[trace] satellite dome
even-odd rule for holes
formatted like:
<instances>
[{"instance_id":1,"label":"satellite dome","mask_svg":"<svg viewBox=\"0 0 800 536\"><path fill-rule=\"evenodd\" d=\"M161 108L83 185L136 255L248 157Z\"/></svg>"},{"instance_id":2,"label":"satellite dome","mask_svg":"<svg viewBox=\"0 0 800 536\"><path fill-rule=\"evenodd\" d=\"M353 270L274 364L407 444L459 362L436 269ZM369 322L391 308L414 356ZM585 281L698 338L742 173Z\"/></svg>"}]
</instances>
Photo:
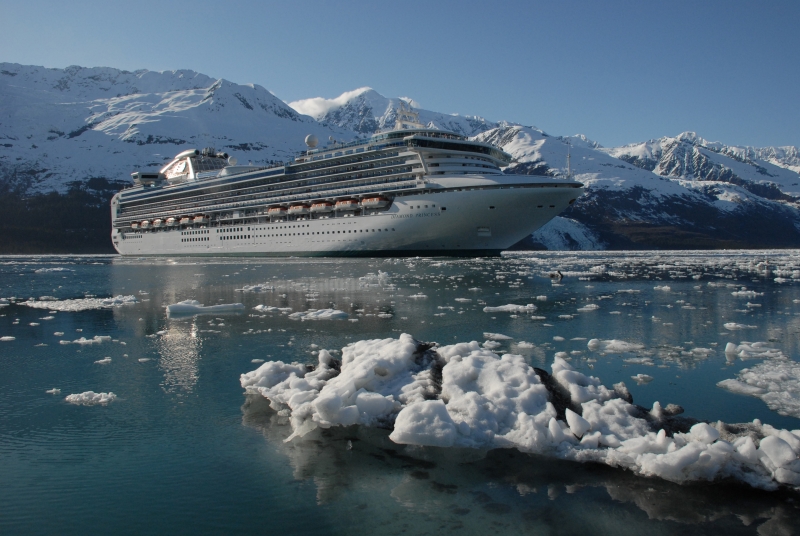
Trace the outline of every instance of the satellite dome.
<instances>
[{"instance_id":1,"label":"satellite dome","mask_svg":"<svg viewBox=\"0 0 800 536\"><path fill-rule=\"evenodd\" d=\"M312 134L306 136L305 141L306 145L310 148L315 148L318 144L318 140L316 136Z\"/></svg>"}]
</instances>

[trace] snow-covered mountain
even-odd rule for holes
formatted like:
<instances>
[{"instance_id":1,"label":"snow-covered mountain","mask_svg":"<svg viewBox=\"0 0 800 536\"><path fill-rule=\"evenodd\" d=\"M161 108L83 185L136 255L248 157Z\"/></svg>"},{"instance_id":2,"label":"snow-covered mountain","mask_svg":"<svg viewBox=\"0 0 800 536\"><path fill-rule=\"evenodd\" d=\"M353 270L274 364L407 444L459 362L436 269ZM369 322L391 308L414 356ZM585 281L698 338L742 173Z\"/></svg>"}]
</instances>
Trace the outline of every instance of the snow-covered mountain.
<instances>
[{"instance_id":1,"label":"snow-covered mountain","mask_svg":"<svg viewBox=\"0 0 800 536\"><path fill-rule=\"evenodd\" d=\"M487 131L475 138L495 143L514 156L515 161L506 172L560 176L565 174L568 149L571 154L571 166L575 178L586 185L586 194L560 217L534 235L533 240L551 248L565 249L719 247L775 247L800 245L799 177L796 172L762 161L747 161L735 158L733 150L720 145L717 151L707 148L712 145L696 136L684 135L679 138L663 138L663 144L649 143L608 150L583 137L553 137L532 127L508 126Z\"/></svg>"},{"instance_id":2,"label":"snow-covered mountain","mask_svg":"<svg viewBox=\"0 0 800 536\"><path fill-rule=\"evenodd\" d=\"M116 69L71 67L56 69L0 63L0 181L29 193L65 190L69 183L95 177L126 180L132 171L157 169L183 149L210 147L236 154L241 161L263 162L289 159L303 147L304 136L312 133L321 138L354 136L351 131L325 126L311 118L298 113L261 86L250 84L242 85L190 71L121 71Z\"/></svg>"},{"instance_id":3,"label":"snow-covered mountain","mask_svg":"<svg viewBox=\"0 0 800 536\"><path fill-rule=\"evenodd\" d=\"M675 137L663 137L655 140L609 149L609 154L657 174L683 180L718 181L739 184L749 189L752 183L760 195L770 195L765 188L774 190L773 195L780 197L781 193L800 198L798 147L774 147L762 148L727 146L717 142L709 142L693 132L685 132Z\"/></svg>"},{"instance_id":4,"label":"snow-covered mountain","mask_svg":"<svg viewBox=\"0 0 800 536\"><path fill-rule=\"evenodd\" d=\"M72 212L76 203L92 203L98 213L107 214L107 197L129 180L130 171L157 169L183 149L213 147L254 163L289 159L302 148L305 135L347 140L393 126L401 101L414 105L423 123L497 144L515 157L507 173L565 176L568 149L575 178L586 184L586 193L566 212L538 232L524 246L556 249L768 247L800 246L800 150L796 147L736 147L708 141L690 132L617 148L605 148L583 136L552 136L536 128L464 115L450 115L422 109L410 98L387 98L370 88L356 89L333 99L311 98L286 104L261 86L235 83L190 71L130 72L107 68L73 67L58 69L0 63L0 191L19 199L38 199L48 192L88 192L88 201L69 197ZM53 227L46 218L53 208L42 209L32 217L43 228ZM0 227L4 225L4 207L0 205ZM50 196L41 206L53 207ZM62 219L60 225L70 225L70 218ZM23 216L16 210L15 223Z\"/></svg>"},{"instance_id":5,"label":"snow-covered mountain","mask_svg":"<svg viewBox=\"0 0 800 536\"><path fill-rule=\"evenodd\" d=\"M472 136L501 125L476 116L462 116L455 114L447 114L421 109L416 102L409 98L386 98L371 88L365 87L341 95L333 99L315 98L299 100L288 104L299 113L309 115L324 124L355 131L364 134L371 134L381 129L394 126L396 118L396 112L402 101L414 107L419 114L420 122L432 128L454 131L466 136Z\"/></svg>"}]
</instances>

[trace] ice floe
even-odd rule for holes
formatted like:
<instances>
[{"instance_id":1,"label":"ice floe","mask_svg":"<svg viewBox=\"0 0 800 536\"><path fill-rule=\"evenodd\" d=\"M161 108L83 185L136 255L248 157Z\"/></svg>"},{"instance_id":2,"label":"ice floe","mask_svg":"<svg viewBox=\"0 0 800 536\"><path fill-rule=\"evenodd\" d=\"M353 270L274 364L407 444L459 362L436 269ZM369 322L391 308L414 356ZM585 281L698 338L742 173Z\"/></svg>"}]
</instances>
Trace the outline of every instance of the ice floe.
<instances>
[{"instance_id":1,"label":"ice floe","mask_svg":"<svg viewBox=\"0 0 800 536\"><path fill-rule=\"evenodd\" d=\"M752 367L743 369L738 373L737 378L720 381L717 385L732 392L757 397L764 401L770 409L780 414L800 418L800 363L789 359L785 355L767 360Z\"/></svg>"},{"instance_id":2,"label":"ice floe","mask_svg":"<svg viewBox=\"0 0 800 536\"><path fill-rule=\"evenodd\" d=\"M94 405L106 405L116 400L117 396L112 392L104 393L106 392L95 393L93 390L78 394L70 394L65 398L66 402L77 405L93 406Z\"/></svg>"},{"instance_id":3,"label":"ice floe","mask_svg":"<svg viewBox=\"0 0 800 536\"><path fill-rule=\"evenodd\" d=\"M609 340L590 339L587 344L588 350L597 351L608 353L620 353L635 352L643 350L644 345L615 339Z\"/></svg>"},{"instance_id":4,"label":"ice floe","mask_svg":"<svg viewBox=\"0 0 800 536\"><path fill-rule=\"evenodd\" d=\"M87 345L98 344L112 340L111 336L94 336L93 338L89 339L82 337L73 341L62 340L58 342L63 345L70 344Z\"/></svg>"},{"instance_id":5,"label":"ice floe","mask_svg":"<svg viewBox=\"0 0 800 536\"><path fill-rule=\"evenodd\" d=\"M743 359L754 359L752 358L762 359L785 358L784 354L778 349L771 346L766 342L752 342L743 341L738 345L730 342L726 344L725 351L726 356L734 356Z\"/></svg>"},{"instance_id":6,"label":"ice floe","mask_svg":"<svg viewBox=\"0 0 800 536\"><path fill-rule=\"evenodd\" d=\"M137 299L134 295L123 296L119 295L111 298L96 298L90 297L78 299L71 299L59 300L49 296L40 298L38 301L33 299L23 302L17 302L23 305L39 309L44 309L63 312L77 312L98 309L103 309L139 303Z\"/></svg>"},{"instance_id":7,"label":"ice floe","mask_svg":"<svg viewBox=\"0 0 800 536\"><path fill-rule=\"evenodd\" d=\"M206 306L196 300L190 299L166 306L167 314L203 314L244 311L245 307L242 303L221 304Z\"/></svg>"},{"instance_id":8,"label":"ice floe","mask_svg":"<svg viewBox=\"0 0 800 536\"><path fill-rule=\"evenodd\" d=\"M523 305L507 304L508 305L496 306L487 306L483 308L483 312L503 312L518 313L533 312L537 310L536 305L532 304Z\"/></svg>"},{"instance_id":9,"label":"ice floe","mask_svg":"<svg viewBox=\"0 0 800 536\"><path fill-rule=\"evenodd\" d=\"M284 308L277 307L260 304L254 307L253 309L260 312L273 313L290 313L293 309L288 307Z\"/></svg>"},{"instance_id":10,"label":"ice floe","mask_svg":"<svg viewBox=\"0 0 800 536\"><path fill-rule=\"evenodd\" d=\"M741 324L733 322L729 322L724 324L725 329L733 331L737 330L750 329L754 329L758 326Z\"/></svg>"},{"instance_id":11,"label":"ice floe","mask_svg":"<svg viewBox=\"0 0 800 536\"><path fill-rule=\"evenodd\" d=\"M357 425L391 428L390 440L400 444L443 447L508 448L582 462L596 462L630 470L637 474L679 482L735 478L759 488L775 489L779 484L800 487L800 431L779 430L756 421L747 424L703 423L678 415L683 409L671 404L663 408L657 401L650 410L634 405L627 389L621 382L609 390L599 380L575 370L561 357L554 358L550 373L530 366L522 356L507 354L500 356L474 342L439 347L419 342L406 333L395 339L362 340L343 347L341 360L334 359L328 351L320 350L317 366L270 361L239 378L246 393L266 397L275 411L289 419L293 432L288 441L318 428Z\"/></svg>"},{"instance_id":12,"label":"ice floe","mask_svg":"<svg viewBox=\"0 0 800 536\"><path fill-rule=\"evenodd\" d=\"M303 312L297 312L289 315L289 319L300 320L331 320L346 319L350 316L346 312L335 309L310 309Z\"/></svg>"},{"instance_id":13,"label":"ice floe","mask_svg":"<svg viewBox=\"0 0 800 536\"><path fill-rule=\"evenodd\" d=\"M8 342L12 341L16 339L16 337L12 336L1 336L0 339L0 341L4 342Z\"/></svg>"}]
</instances>

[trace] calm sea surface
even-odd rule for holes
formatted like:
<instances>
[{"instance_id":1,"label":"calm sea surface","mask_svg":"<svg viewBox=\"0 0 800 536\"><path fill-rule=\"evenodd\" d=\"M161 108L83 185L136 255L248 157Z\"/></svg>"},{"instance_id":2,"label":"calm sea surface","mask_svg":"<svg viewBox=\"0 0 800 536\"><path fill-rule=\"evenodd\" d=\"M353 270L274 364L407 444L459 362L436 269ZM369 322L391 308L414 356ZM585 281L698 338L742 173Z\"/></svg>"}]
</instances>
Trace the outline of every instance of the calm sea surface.
<instances>
[{"instance_id":1,"label":"calm sea surface","mask_svg":"<svg viewBox=\"0 0 800 536\"><path fill-rule=\"evenodd\" d=\"M485 339L485 332L510 336L496 351L522 354L533 365L548 369L556 352L568 352L573 367L610 385L624 380L638 405L649 407L656 401L682 405L686 415L707 421L744 422L757 418L778 428L799 429L800 419L771 410L762 399L731 393L715 385L762 361L725 357L726 343L765 342L796 361L800 351L800 251L746 253L541 253L489 259L135 259L115 257L0 257L0 298L16 298L0 308L0 461L0 534L174 533L353 534L643 534L699 533L788 534L800 531L800 495L787 492L762 492L734 483L677 485L598 465L566 462L507 450L484 451L405 447L391 443L385 430L350 428L329 430L284 444L292 429L261 399L244 395L238 376L259 367L261 359L315 363L318 349L339 349L353 341L410 334L420 340L445 344ZM21 304L30 298L87 299L135 295L134 304L75 311L40 309ZM244 313L167 317L165 306L190 298L207 305L242 302ZM252 309L259 304L302 311L334 307L349 314L349 320L297 321L282 313L262 314ZM586 347L590 338L623 340L644 345L642 352L603 355ZM90 391L115 393L118 398L108 405L83 406L66 403L65 396ZM486 313L483 307L532 303L539 308L534 314ZM257 283L275 288L258 292L236 290ZM631 379L639 373L654 378L643 384ZM566 276L555 283L549 276L558 269ZM70 342L107 336L90 345ZM600 308L578 312L589 302Z\"/></svg>"}]
</instances>

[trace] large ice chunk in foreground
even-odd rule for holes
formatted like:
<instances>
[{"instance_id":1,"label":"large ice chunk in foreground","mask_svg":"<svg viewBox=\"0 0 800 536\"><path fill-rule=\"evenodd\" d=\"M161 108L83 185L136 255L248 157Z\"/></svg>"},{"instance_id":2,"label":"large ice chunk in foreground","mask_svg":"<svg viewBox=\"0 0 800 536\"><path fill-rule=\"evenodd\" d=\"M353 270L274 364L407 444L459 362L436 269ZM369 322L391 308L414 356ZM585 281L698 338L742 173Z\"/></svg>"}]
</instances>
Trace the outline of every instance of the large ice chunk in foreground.
<instances>
[{"instance_id":1,"label":"large ice chunk in foreground","mask_svg":"<svg viewBox=\"0 0 800 536\"><path fill-rule=\"evenodd\" d=\"M574 370L563 358L555 357L550 373L531 367L521 355L497 355L474 341L441 347L416 341L411 335L403 334L397 339L361 340L342 348L342 361L333 360L329 352L321 349L317 366L271 361L240 377L246 392L267 397L272 408L289 418L294 431L287 441L320 427L360 425L392 429L389 439L402 444L442 447L511 448L578 461L590 461L625 468L638 474L663 478L675 482L736 478L760 488L775 489L779 484L800 487L800 431L778 430L759 422L743 425L708 424L677 416L656 402L650 410L632 404L623 383L608 389L597 379ZM602 341L612 348L618 341Z\"/></svg>"}]
</instances>

